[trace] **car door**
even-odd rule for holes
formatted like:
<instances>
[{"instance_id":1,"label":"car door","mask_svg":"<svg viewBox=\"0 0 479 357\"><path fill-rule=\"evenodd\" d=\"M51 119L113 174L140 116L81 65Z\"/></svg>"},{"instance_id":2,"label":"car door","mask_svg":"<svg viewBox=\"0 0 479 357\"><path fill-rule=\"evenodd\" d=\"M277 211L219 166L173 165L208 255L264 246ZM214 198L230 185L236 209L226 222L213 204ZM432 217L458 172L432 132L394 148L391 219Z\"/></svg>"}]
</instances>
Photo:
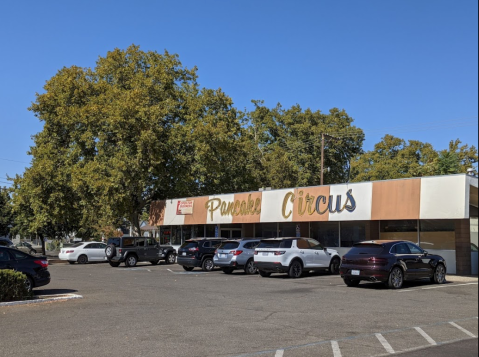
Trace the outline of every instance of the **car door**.
<instances>
[{"instance_id":1,"label":"car door","mask_svg":"<svg viewBox=\"0 0 479 357\"><path fill-rule=\"evenodd\" d=\"M412 243L407 243L411 254L415 256L415 264L416 274L417 278L426 278L431 277L433 273L433 269L430 263L431 259L424 255L424 250Z\"/></svg>"},{"instance_id":2,"label":"car door","mask_svg":"<svg viewBox=\"0 0 479 357\"><path fill-rule=\"evenodd\" d=\"M403 263L406 267L406 273L409 279L415 279L418 274L418 270L417 257L411 253L409 248L406 243L398 243L391 248L391 253L395 254L396 258Z\"/></svg>"},{"instance_id":3,"label":"car door","mask_svg":"<svg viewBox=\"0 0 479 357\"><path fill-rule=\"evenodd\" d=\"M80 255L84 254L87 255L89 261L95 261L97 260L95 256L95 248L94 248L96 244L94 243L89 243L84 246L82 250L79 254Z\"/></svg>"},{"instance_id":4,"label":"car door","mask_svg":"<svg viewBox=\"0 0 479 357\"><path fill-rule=\"evenodd\" d=\"M331 257L329 253L327 253L319 242L313 239L308 239L308 241L314 254L314 261L313 263L314 267L321 268L328 268L330 264Z\"/></svg>"},{"instance_id":5,"label":"car door","mask_svg":"<svg viewBox=\"0 0 479 357\"><path fill-rule=\"evenodd\" d=\"M315 266L316 259L315 258L315 253L312 249L307 239L302 238L298 238L300 239L297 239L297 247L300 255L303 261L304 268L314 268Z\"/></svg>"},{"instance_id":6,"label":"car door","mask_svg":"<svg viewBox=\"0 0 479 357\"><path fill-rule=\"evenodd\" d=\"M158 243L155 239L151 238L147 238L146 241L146 260L151 261L157 260L161 257L159 257L159 252Z\"/></svg>"},{"instance_id":7,"label":"car door","mask_svg":"<svg viewBox=\"0 0 479 357\"><path fill-rule=\"evenodd\" d=\"M9 269L14 270L15 268L15 260L13 260L8 250L4 249L0 249L0 269Z\"/></svg>"}]
</instances>

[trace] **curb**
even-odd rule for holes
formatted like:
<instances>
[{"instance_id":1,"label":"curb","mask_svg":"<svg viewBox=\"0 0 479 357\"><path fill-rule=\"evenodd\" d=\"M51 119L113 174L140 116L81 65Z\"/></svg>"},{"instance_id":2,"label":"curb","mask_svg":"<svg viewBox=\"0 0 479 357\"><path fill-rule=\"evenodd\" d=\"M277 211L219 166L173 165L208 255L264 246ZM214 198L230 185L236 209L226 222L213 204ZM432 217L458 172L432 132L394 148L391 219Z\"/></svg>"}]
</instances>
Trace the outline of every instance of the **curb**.
<instances>
[{"instance_id":1,"label":"curb","mask_svg":"<svg viewBox=\"0 0 479 357\"><path fill-rule=\"evenodd\" d=\"M84 297L83 296L75 294L65 294L57 297L54 296L56 295L40 295L35 298L36 299L30 300L6 302L4 302L0 303L0 307L5 306L25 305L30 304L36 304L43 303L60 301L76 299L81 299Z\"/></svg>"}]
</instances>

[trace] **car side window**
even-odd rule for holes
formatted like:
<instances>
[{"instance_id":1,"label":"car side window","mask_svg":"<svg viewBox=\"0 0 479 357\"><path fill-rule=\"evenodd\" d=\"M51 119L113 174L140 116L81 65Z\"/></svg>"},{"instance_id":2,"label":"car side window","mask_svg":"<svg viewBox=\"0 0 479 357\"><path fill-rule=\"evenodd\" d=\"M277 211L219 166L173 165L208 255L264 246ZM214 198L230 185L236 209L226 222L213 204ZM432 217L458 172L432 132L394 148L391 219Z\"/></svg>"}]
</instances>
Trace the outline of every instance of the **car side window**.
<instances>
[{"instance_id":1,"label":"car side window","mask_svg":"<svg viewBox=\"0 0 479 357\"><path fill-rule=\"evenodd\" d=\"M137 239L137 244L136 246L140 247L144 247L145 245L145 239Z\"/></svg>"},{"instance_id":2,"label":"car side window","mask_svg":"<svg viewBox=\"0 0 479 357\"><path fill-rule=\"evenodd\" d=\"M156 246L157 243L155 239L149 238L148 237L147 242L148 246Z\"/></svg>"},{"instance_id":3,"label":"car side window","mask_svg":"<svg viewBox=\"0 0 479 357\"><path fill-rule=\"evenodd\" d=\"M128 239L124 239L123 242L123 247L134 247L135 245L135 239L129 238Z\"/></svg>"},{"instance_id":4,"label":"car side window","mask_svg":"<svg viewBox=\"0 0 479 357\"><path fill-rule=\"evenodd\" d=\"M304 239L298 239L297 241L297 245L298 249L310 249L310 246L308 242Z\"/></svg>"},{"instance_id":5,"label":"car side window","mask_svg":"<svg viewBox=\"0 0 479 357\"><path fill-rule=\"evenodd\" d=\"M91 243L93 244L88 244L83 248L86 249L90 249L95 248L95 244Z\"/></svg>"},{"instance_id":6,"label":"car side window","mask_svg":"<svg viewBox=\"0 0 479 357\"><path fill-rule=\"evenodd\" d=\"M323 250L323 248L319 242L313 239L308 239L308 241L311 247L311 249L316 250Z\"/></svg>"},{"instance_id":7,"label":"car side window","mask_svg":"<svg viewBox=\"0 0 479 357\"><path fill-rule=\"evenodd\" d=\"M12 251L12 253L14 257L16 260L20 260L28 258L28 257L29 256L24 253L20 251Z\"/></svg>"},{"instance_id":8,"label":"car side window","mask_svg":"<svg viewBox=\"0 0 479 357\"><path fill-rule=\"evenodd\" d=\"M394 248L395 248L395 254L410 254L410 251L407 245L408 244L403 243L399 243L401 244L397 244Z\"/></svg>"},{"instance_id":9,"label":"car side window","mask_svg":"<svg viewBox=\"0 0 479 357\"><path fill-rule=\"evenodd\" d=\"M211 246L211 241L205 241L203 244L203 248L210 248Z\"/></svg>"},{"instance_id":10,"label":"car side window","mask_svg":"<svg viewBox=\"0 0 479 357\"><path fill-rule=\"evenodd\" d=\"M10 261L11 259L9 254L8 251L0 250L0 261Z\"/></svg>"},{"instance_id":11,"label":"car side window","mask_svg":"<svg viewBox=\"0 0 479 357\"><path fill-rule=\"evenodd\" d=\"M412 243L407 243L407 245L412 255L413 254L423 254L424 252L423 250L414 244Z\"/></svg>"},{"instance_id":12,"label":"car side window","mask_svg":"<svg viewBox=\"0 0 479 357\"><path fill-rule=\"evenodd\" d=\"M218 248L221 244L223 242L219 241L212 241L211 244L212 242L212 247L214 248Z\"/></svg>"}]
</instances>

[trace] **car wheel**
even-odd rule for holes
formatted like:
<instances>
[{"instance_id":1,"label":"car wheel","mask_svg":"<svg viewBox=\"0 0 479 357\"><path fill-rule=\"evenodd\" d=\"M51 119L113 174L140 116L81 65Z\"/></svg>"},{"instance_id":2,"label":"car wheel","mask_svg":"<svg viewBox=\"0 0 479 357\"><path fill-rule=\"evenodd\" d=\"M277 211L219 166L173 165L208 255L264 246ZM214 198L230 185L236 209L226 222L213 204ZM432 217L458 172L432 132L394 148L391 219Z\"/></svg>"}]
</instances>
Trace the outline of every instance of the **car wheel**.
<instances>
[{"instance_id":1,"label":"car wheel","mask_svg":"<svg viewBox=\"0 0 479 357\"><path fill-rule=\"evenodd\" d=\"M176 258L175 254L171 253L167 255L166 259L166 263L169 264L174 264L176 262Z\"/></svg>"},{"instance_id":2,"label":"car wheel","mask_svg":"<svg viewBox=\"0 0 479 357\"><path fill-rule=\"evenodd\" d=\"M84 264L88 263L88 257L86 255L82 255L78 257L77 262L80 264Z\"/></svg>"},{"instance_id":3,"label":"car wheel","mask_svg":"<svg viewBox=\"0 0 479 357\"><path fill-rule=\"evenodd\" d=\"M343 280L345 284L349 287L356 287L360 284L360 280L353 280L346 278L343 279Z\"/></svg>"},{"instance_id":4,"label":"car wheel","mask_svg":"<svg viewBox=\"0 0 479 357\"><path fill-rule=\"evenodd\" d=\"M257 273L258 271L258 270L254 264L254 260L250 259L247 263L245 267L245 273L248 275L253 275Z\"/></svg>"},{"instance_id":5,"label":"car wheel","mask_svg":"<svg viewBox=\"0 0 479 357\"><path fill-rule=\"evenodd\" d=\"M226 274L232 274L234 270L233 268L223 268L222 271Z\"/></svg>"},{"instance_id":6,"label":"car wheel","mask_svg":"<svg viewBox=\"0 0 479 357\"><path fill-rule=\"evenodd\" d=\"M68 261L69 264L74 264L77 262L73 261Z\"/></svg>"},{"instance_id":7,"label":"car wheel","mask_svg":"<svg viewBox=\"0 0 479 357\"><path fill-rule=\"evenodd\" d=\"M404 280L404 275L402 269L398 267L394 267L391 272L389 276L388 283L388 287L395 289L399 289L402 288Z\"/></svg>"},{"instance_id":8,"label":"car wheel","mask_svg":"<svg viewBox=\"0 0 479 357\"><path fill-rule=\"evenodd\" d=\"M339 258L337 257L335 257L331 260L329 268L329 273L332 275L338 275L341 262Z\"/></svg>"},{"instance_id":9,"label":"car wheel","mask_svg":"<svg viewBox=\"0 0 479 357\"><path fill-rule=\"evenodd\" d=\"M195 268L193 267L183 266L183 269L186 271L191 271Z\"/></svg>"},{"instance_id":10,"label":"car wheel","mask_svg":"<svg viewBox=\"0 0 479 357\"><path fill-rule=\"evenodd\" d=\"M31 292L33 288L34 284L33 285L33 280L28 276L26 276L25 283L26 290L29 292Z\"/></svg>"},{"instance_id":11,"label":"car wheel","mask_svg":"<svg viewBox=\"0 0 479 357\"><path fill-rule=\"evenodd\" d=\"M119 267L120 263L118 262L112 262L110 261L109 263L111 267Z\"/></svg>"},{"instance_id":12,"label":"car wheel","mask_svg":"<svg viewBox=\"0 0 479 357\"><path fill-rule=\"evenodd\" d=\"M291 263L288 274L290 278L295 278L293 279L299 278L302 276L303 272L303 268L301 262L297 260L296 260Z\"/></svg>"},{"instance_id":13,"label":"car wheel","mask_svg":"<svg viewBox=\"0 0 479 357\"><path fill-rule=\"evenodd\" d=\"M259 273L261 277L270 277L272 273L259 270Z\"/></svg>"},{"instance_id":14,"label":"car wheel","mask_svg":"<svg viewBox=\"0 0 479 357\"><path fill-rule=\"evenodd\" d=\"M435 269L433 277L431 278L431 282L438 284L444 284L446 281L446 269L444 265L442 264L438 264Z\"/></svg>"},{"instance_id":15,"label":"car wheel","mask_svg":"<svg viewBox=\"0 0 479 357\"><path fill-rule=\"evenodd\" d=\"M213 270L214 268L214 263L212 258L205 258L202 264L202 267L203 271L208 271L208 272Z\"/></svg>"},{"instance_id":16,"label":"car wheel","mask_svg":"<svg viewBox=\"0 0 479 357\"><path fill-rule=\"evenodd\" d=\"M129 254L131 255L128 255L125 261L125 265L128 267L132 267L136 266L138 260L136 256L133 254Z\"/></svg>"}]
</instances>

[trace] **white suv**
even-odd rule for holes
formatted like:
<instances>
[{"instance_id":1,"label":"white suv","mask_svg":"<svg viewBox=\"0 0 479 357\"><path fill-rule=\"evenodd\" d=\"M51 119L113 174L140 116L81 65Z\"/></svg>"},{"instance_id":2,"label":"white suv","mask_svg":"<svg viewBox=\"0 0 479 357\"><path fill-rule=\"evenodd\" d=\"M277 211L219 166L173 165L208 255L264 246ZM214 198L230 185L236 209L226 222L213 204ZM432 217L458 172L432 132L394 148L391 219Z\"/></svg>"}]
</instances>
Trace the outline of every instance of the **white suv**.
<instances>
[{"instance_id":1,"label":"white suv","mask_svg":"<svg viewBox=\"0 0 479 357\"><path fill-rule=\"evenodd\" d=\"M263 239L255 250L254 262L262 277L268 277L273 273L287 273L292 278L298 278L302 276L303 272L327 270L332 274L339 274L339 270L341 259L337 251L331 249L323 248L319 242L310 238L275 238L271 239Z\"/></svg>"}]
</instances>

